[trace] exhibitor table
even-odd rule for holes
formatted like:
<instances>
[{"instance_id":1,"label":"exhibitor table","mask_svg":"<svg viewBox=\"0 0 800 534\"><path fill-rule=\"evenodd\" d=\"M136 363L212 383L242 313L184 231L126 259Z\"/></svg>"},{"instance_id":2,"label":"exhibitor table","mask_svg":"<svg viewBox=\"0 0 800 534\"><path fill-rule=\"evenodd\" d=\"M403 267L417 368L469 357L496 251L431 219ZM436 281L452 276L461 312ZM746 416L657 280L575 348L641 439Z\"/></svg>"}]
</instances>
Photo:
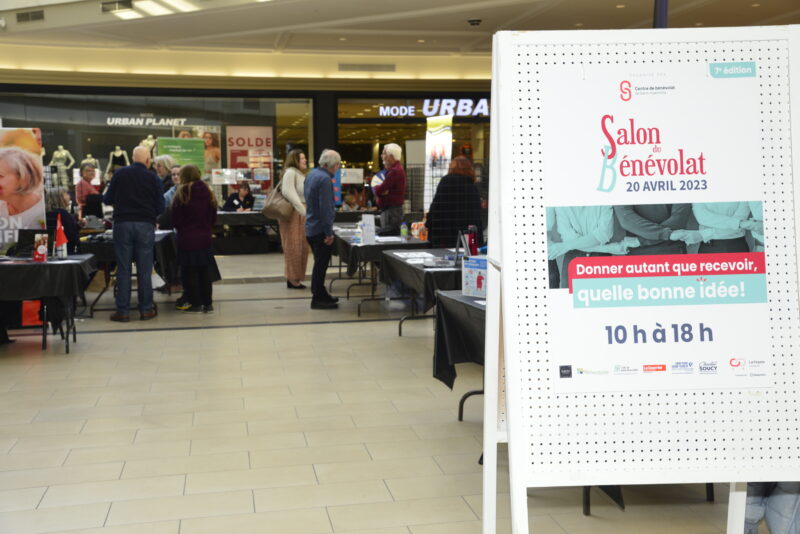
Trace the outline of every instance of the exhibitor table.
<instances>
[{"instance_id":1,"label":"exhibitor table","mask_svg":"<svg viewBox=\"0 0 800 534\"><path fill-rule=\"evenodd\" d=\"M0 300L11 301L46 299L57 299L64 307L65 312L64 321L66 326L65 339L67 353L69 353L69 336L71 331L73 338L73 342L77 340L74 316L74 299L82 294L95 269L93 254L70 255L66 260L51 259L46 262L35 262L31 260L11 258L0 261L0 278L3 282L0 286ZM43 319L42 350L46 349L48 322L45 302L43 302Z\"/></svg>"},{"instance_id":2,"label":"exhibitor table","mask_svg":"<svg viewBox=\"0 0 800 534\"><path fill-rule=\"evenodd\" d=\"M463 296L461 290L439 291L435 292L437 300L433 366L433 376L452 389L456 376L455 364L472 362L482 366L484 361L486 302L484 297ZM482 389L467 392L460 399L458 421L463 420L464 401L471 396L484 393Z\"/></svg>"},{"instance_id":3,"label":"exhibitor table","mask_svg":"<svg viewBox=\"0 0 800 534\"><path fill-rule=\"evenodd\" d=\"M426 250L428 257L424 258L419 255L410 255L408 251L398 250L391 250L383 252L382 279L387 285L397 280L417 295L422 300L421 311L426 312L436 304L436 290L453 290L461 288L461 265L457 261L454 266L442 267L426 267L423 262L426 259L432 260L441 259L455 255L452 249L436 248ZM412 313L400 319L398 335L402 335L403 321L431 316L417 315L417 299L412 299Z\"/></svg>"}]
</instances>

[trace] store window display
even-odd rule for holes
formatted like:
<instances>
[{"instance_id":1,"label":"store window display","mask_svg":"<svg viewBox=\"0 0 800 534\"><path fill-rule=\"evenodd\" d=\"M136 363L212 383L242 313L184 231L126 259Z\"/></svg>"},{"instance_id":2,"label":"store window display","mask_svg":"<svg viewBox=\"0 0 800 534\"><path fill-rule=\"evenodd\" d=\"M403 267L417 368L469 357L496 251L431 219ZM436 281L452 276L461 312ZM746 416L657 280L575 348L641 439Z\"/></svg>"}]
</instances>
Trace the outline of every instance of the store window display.
<instances>
[{"instance_id":1,"label":"store window display","mask_svg":"<svg viewBox=\"0 0 800 534\"><path fill-rule=\"evenodd\" d=\"M81 162L81 167L85 164L90 164L96 168L100 168L100 163L98 159L93 157L92 153L87 153L85 157Z\"/></svg>"},{"instance_id":2,"label":"store window display","mask_svg":"<svg viewBox=\"0 0 800 534\"><path fill-rule=\"evenodd\" d=\"M109 162L106 169L106 174L109 175L114 173L119 168L130 165L130 161L127 152L119 146L115 146L115 148L109 155Z\"/></svg>"},{"instance_id":3,"label":"store window display","mask_svg":"<svg viewBox=\"0 0 800 534\"><path fill-rule=\"evenodd\" d=\"M62 187L69 187L73 184L70 175L71 168L75 165L76 161L70 152L62 145L58 145L57 150L53 152L53 154L49 166L55 166L57 169L57 176L55 182Z\"/></svg>"},{"instance_id":4,"label":"store window display","mask_svg":"<svg viewBox=\"0 0 800 534\"><path fill-rule=\"evenodd\" d=\"M140 141L140 146L145 146L149 150L151 155L153 154L153 150L155 146L156 142L155 138L152 134L148 134L146 138Z\"/></svg>"}]
</instances>

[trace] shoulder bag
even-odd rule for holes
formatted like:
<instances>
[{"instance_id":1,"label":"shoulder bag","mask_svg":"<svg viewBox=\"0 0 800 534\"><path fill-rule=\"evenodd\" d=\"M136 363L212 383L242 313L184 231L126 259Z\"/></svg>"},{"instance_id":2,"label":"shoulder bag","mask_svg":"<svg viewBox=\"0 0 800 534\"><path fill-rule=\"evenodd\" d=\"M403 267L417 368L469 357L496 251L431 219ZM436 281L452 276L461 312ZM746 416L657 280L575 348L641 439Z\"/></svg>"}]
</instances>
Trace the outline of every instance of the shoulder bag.
<instances>
[{"instance_id":1,"label":"shoulder bag","mask_svg":"<svg viewBox=\"0 0 800 534\"><path fill-rule=\"evenodd\" d=\"M290 202L285 198L281 192L281 181L271 188L267 196L262 213L265 217L282 221L288 221L295 209Z\"/></svg>"}]
</instances>

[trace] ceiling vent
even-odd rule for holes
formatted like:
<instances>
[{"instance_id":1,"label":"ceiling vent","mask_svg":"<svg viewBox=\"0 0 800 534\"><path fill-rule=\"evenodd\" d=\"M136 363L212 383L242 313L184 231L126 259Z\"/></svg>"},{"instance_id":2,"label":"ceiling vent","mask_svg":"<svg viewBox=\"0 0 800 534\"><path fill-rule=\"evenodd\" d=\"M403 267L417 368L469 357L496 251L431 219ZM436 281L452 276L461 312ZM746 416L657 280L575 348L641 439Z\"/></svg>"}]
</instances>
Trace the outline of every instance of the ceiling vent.
<instances>
[{"instance_id":1,"label":"ceiling vent","mask_svg":"<svg viewBox=\"0 0 800 534\"><path fill-rule=\"evenodd\" d=\"M337 69L341 72L396 72L396 64L366 64L344 63L340 63Z\"/></svg>"},{"instance_id":2,"label":"ceiling vent","mask_svg":"<svg viewBox=\"0 0 800 534\"><path fill-rule=\"evenodd\" d=\"M124 10L128 10L133 9L133 0L114 0L112 1L105 1L101 2L101 12L106 13Z\"/></svg>"},{"instance_id":3,"label":"ceiling vent","mask_svg":"<svg viewBox=\"0 0 800 534\"><path fill-rule=\"evenodd\" d=\"M16 13L16 20L18 24L45 20L44 19L44 10L37 10L33 11L20 12Z\"/></svg>"}]
</instances>

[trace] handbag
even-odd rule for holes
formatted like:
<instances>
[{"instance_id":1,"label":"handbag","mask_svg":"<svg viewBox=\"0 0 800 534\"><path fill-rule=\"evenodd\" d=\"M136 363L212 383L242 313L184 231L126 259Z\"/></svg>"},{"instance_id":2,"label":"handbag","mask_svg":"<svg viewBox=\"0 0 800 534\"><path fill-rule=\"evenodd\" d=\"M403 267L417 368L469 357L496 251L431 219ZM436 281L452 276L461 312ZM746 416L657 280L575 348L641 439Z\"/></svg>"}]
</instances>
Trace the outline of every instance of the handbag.
<instances>
[{"instance_id":1,"label":"handbag","mask_svg":"<svg viewBox=\"0 0 800 534\"><path fill-rule=\"evenodd\" d=\"M280 190L281 182L271 188L267 196L262 213L265 217L282 221L288 221L294 211L294 207L283 195Z\"/></svg>"}]
</instances>

